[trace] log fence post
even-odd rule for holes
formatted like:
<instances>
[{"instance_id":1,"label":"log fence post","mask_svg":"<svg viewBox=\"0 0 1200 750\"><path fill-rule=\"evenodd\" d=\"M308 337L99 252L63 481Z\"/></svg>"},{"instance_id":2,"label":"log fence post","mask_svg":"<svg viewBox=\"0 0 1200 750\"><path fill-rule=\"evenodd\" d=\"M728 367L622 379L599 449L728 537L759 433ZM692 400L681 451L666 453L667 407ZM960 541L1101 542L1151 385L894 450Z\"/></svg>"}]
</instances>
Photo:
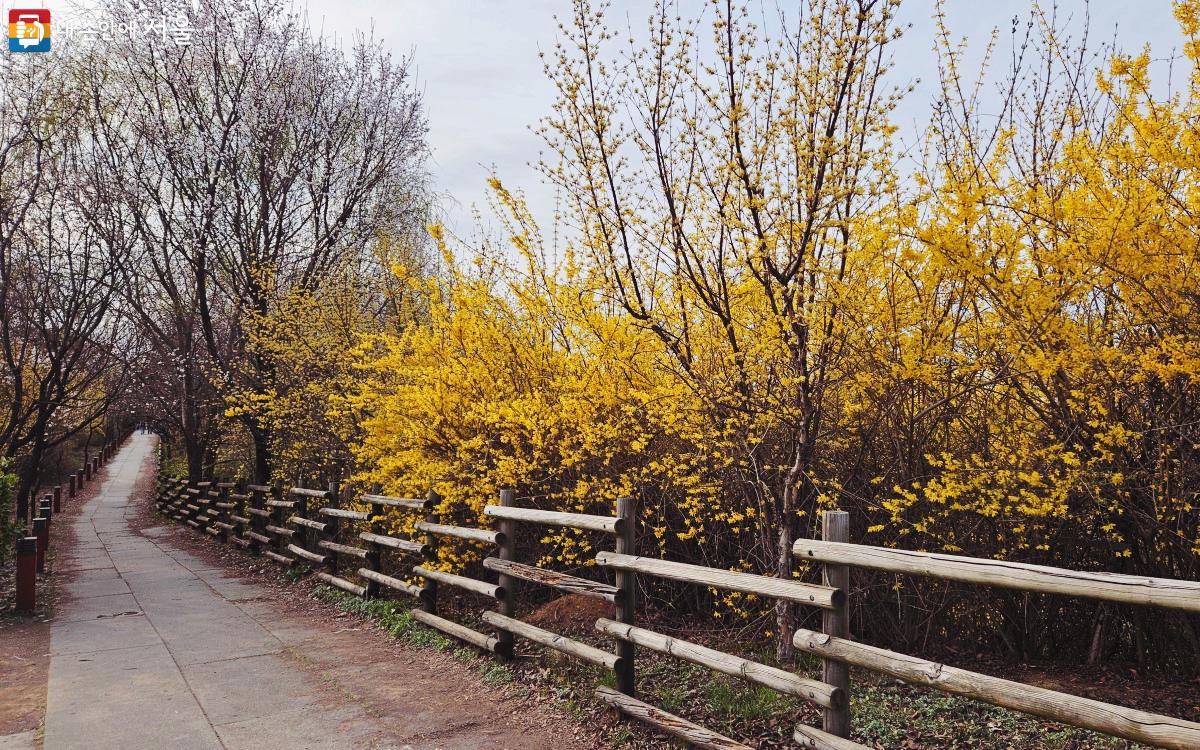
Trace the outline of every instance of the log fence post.
<instances>
[{"instance_id":1,"label":"log fence post","mask_svg":"<svg viewBox=\"0 0 1200 750\"><path fill-rule=\"evenodd\" d=\"M36 577L39 557L38 550L39 541L37 537L28 536L17 539L16 550L16 611L32 614L36 607Z\"/></svg>"},{"instance_id":2,"label":"log fence post","mask_svg":"<svg viewBox=\"0 0 1200 750\"><path fill-rule=\"evenodd\" d=\"M340 519L334 515L321 519L325 524L324 537L328 542L337 543L340 529ZM337 576L339 569L338 553L333 550L326 549L321 551L326 560L326 569L329 574ZM340 508L340 488L338 482L332 481L327 484L329 507Z\"/></svg>"},{"instance_id":3,"label":"log fence post","mask_svg":"<svg viewBox=\"0 0 1200 750\"><path fill-rule=\"evenodd\" d=\"M430 614L437 614L437 582L430 579L424 579L422 603L422 609ZM429 508L425 517L426 522L430 524L438 524L439 520L436 513L436 509L441 500L439 494L431 487L428 492L427 496ZM436 561L438 557L438 538L432 532L426 532L425 536L429 551L430 559Z\"/></svg>"},{"instance_id":4,"label":"log fence post","mask_svg":"<svg viewBox=\"0 0 1200 750\"><path fill-rule=\"evenodd\" d=\"M377 542L368 540L367 545L366 567L372 572L382 574L382 546ZM384 508L383 504L373 501L370 504L370 517L368 521L370 532L377 535L386 534L383 521ZM369 579L366 583L365 590L365 598L371 599L379 597L380 592L380 585L378 581Z\"/></svg>"},{"instance_id":5,"label":"log fence post","mask_svg":"<svg viewBox=\"0 0 1200 750\"><path fill-rule=\"evenodd\" d=\"M246 510L246 498L248 494L244 481L238 481L235 486L236 493L238 497L235 502L236 504L234 511L237 515L243 518L248 518ZM239 532L235 535L244 540L247 538L246 533L250 524L243 524L239 522L235 525ZM248 546L242 543L243 548Z\"/></svg>"},{"instance_id":6,"label":"log fence post","mask_svg":"<svg viewBox=\"0 0 1200 750\"><path fill-rule=\"evenodd\" d=\"M264 509L265 493L255 489L246 488L249 496L249 508L260 511ZM249 531L259 535L264 535L265 529L265 519L255 513L249 513ZM251 554L260 554L262 548L259 540L248 534L246 536L251 539L248 549Z\"/></svg>"},{"instance_id":7,"label":"log fence post","mask_svg":"<svg viewBox=\"0 0 1200 750\"><path fill-rule=\"evenodd\" d=\"M214 503L216 510L216 522L231 524L231 513L228 509L221 507L221 504L227 504L230 499L230 488L217 485L217 497ZM225 544L230 544L230 540L232 536L232 531L219 526L217 527L221 532L220 538Z\"/></svg>"},{"instance_id":8,"label":"log fence post","mask_svg":"<svg viewBox=\"0 0 1200 750\"><path fill-rule=\"evenodd\" d=\"M501 536L498 552L499 559L506 561L515 561L516 539L516 523L510 519L501 518L498 524L498 530ZM498 583L505 595L498 602L497 612L506 617L513 617L515 612L516 589L519 581L514 577L501 572ZM496 652L502 659L509 660L514 657L514 635L510 630L499 629ZM503 507L515 507L516 501L515 488L500 489L499 503Z\"/></svg>"},{"instance_id":9,"label":"log fence post","mask_svg":"<svg viewBox=\"0 0 1200 750\"><path fill-rule=\"evenodd\" d=\"M76 473L72 473L69 478L68 498L72 499L76 496L78 487L77 484L78 479Z\"/></svg>"},{"instance_id":10,"label":"log fence post","mask_svg":"<svg viewBox=\"0 0 1200 750\"><path fill-rule=\"evenodd\" d=\"M273 524L281 528L285 528L284 509L280 505L271 506L270 512L271 516L270 520ZM286 535L280 534L276 534L276 552L281 555L287 555L288 540ZM281 484L276 483L271 485L271 499L277 501L282 501L283 495L283 488Z\"/></svg>"},{"instance_id":11,"label":"log fence post","mask_svg":"<svg viewBox=\"0 0 1200 750\"><path fill-rule=\"evenodd\" d=\"M843 708L823 708L823 730L835 736L849 738L851 725L849 702L850 689L849 668L847 663L831 659L822 659L822 681L843 691L847 699ZM824 585L842 590L846 595L839 606L824 610L822 616L822 627L825 634L839 638L849 638L849 623L848 610L850 570L848 565L824 564L822 575ZM849 514L844 511L826 511L822 514L822 540L833 542L849 542Z\"/></svg>"},{"instance_id":12,"label":"log fence post","mask_svg":"<svg viewBox=\"0 0 1200 750\"><path fill-rule=\"evenodd\" d=\"M52 492L53 502L53 509L55 513L61 512L61 505L63 492L62 491L62 485L55 485Z\"/></svg>"},{"instance_id":13,"label":"log fence post","mask_svg":"<svg viewBox=\"0 0 1200 750\"><path fill-rule=\"evenodd\" d=\"M312 552L315 545L313 538L316 532L306 525L301 525L292 536L297 546L306 551ZM308 498L300 495L292 495L293 500L296 504L293 510L295 515L302 519L309 520L308 507ZM289 528L285 516L281 514L277 524L282 528ZM286 547L286 535L281 535L285 549Z\"/></svg>"},{"instance_id":14,"label":"log fence post","mask_svg":"<svg viewBox=\"0 0 1200 750\"><path fill-rule=\"evenodd\" d=\"M630 496L617 499L617 515L623 522L615 541L615 550L618 554L637 555L638 514L636 500ZM624 624L635 625L637 578L635 571L617 570L615 577L617 592L615 603L615 619ZM635 647L630 640L617 639L615 655L619 658L615 673L617 690L631 697L636 694Z\"/></svg>"}]
</instances>

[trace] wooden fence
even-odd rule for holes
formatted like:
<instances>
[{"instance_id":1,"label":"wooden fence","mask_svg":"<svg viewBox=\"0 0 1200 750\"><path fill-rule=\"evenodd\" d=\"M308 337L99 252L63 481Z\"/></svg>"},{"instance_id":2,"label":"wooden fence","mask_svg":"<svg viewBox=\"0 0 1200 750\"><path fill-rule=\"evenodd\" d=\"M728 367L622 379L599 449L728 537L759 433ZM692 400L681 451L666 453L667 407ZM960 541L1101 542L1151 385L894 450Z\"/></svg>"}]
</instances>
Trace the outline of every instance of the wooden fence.
<instances>
[{"instance_id":1,"label":"wooden fence","mask_svg":"<svg viewBox=\"0 0 1200 750\"><path fill-rule=\"evenodd\" d=\"M1079 727L1168 749L1200 748L1200 724L1140 711L974 673L854 642L846 629L850 568L861 567L974 583L1200 611L1200 583L1091 573L848 544L848 514L826 512L822 540L800 540L793 550L798 558L823 565L821 585L675 562L637 554L637 513L633 500L619 500L614 517L519 508L513 490L502 490L497 503L484 509L496 528L465 527L438 516L439 496L431 490L423 499L364 494L343 508L336 486L326 489L204 482L193 484L159 476L159 512L204 532L284 565L307 564L321 581L357 596L377 597L385 588L418 600L412 616L419 622L503 659L512 658L514 640L519 637L612 671L617 689L597 688L597 697L624 713L698 747L725 750L747 746L638 700L635 691L635 648L658 652L791 695L823 709L823 728L798 725L793 736L799 747L827 750L865 749L850 739L850 666ZM797 603L822 611L822 631L799 630L794 645L823 660L820 681L639 627L636 623L638 576L655 577ZM612 617L597 619L596 630L614 641L610 652L515 618L516 593L519 585L532 585L606 601L613 606ZM613 573L612 585L518 561L518 531L521 524L587 530L611 540L611 550L598 551L594 562ZM483 560L482 569L496 574L496 582L439 571L431 565L441 544L483 543L494 552ZM481 617L495 632L486 634L438 614L438 590L448 585L487 601ZM385 534L394 513L418 516L408 537Z\"/></svg>"}]
</instances>

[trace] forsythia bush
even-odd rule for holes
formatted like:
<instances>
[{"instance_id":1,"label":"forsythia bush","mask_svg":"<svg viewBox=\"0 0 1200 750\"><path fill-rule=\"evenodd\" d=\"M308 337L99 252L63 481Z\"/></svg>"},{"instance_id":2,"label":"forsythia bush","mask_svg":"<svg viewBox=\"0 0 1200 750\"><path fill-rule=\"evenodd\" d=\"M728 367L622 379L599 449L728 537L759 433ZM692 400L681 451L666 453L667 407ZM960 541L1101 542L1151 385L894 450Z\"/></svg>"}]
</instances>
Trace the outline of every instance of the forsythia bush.
<instances>
[{"instance_id":1,"label":"forsythia bush","mask_svg":"<svg viewBox=\"0 0 1200 750\"><path fill-rule=\"evenodd\" d=\"M889 2L866 17L847 3L817 2L795 46L760 37L744 12L717 13L713 40L720 65L693 71L696 30L663 10L650 23L656 41L622 65L605 65L603 15L582 1L547 67L560 98L544 132L556 160L544 169L565 196L565 223L575 234L567 249L547 245L520 199L493 180L503 238L469 244L430 228L446 264L443 274L395 274L424 312L393 327L362 325L321 351L339 363L335 390L292 388L280 413L336 413L360 482L397 494L441 493L442 511L474 524L501 487L516 487L524 505L609 515L620 495L639 496L647 535L667 557L784 576L813 576L791 559L790 541L816 533L821 508L850 510L856 542L1177 578L1200 578L1200 189L1200 3L1176 5L1192 74L1184 88L1166 100L1150 95L1149 55L1111 57L1104 70L1072 69L1063 78L1096 85L1062 88L1015 69L1011 116L989 131L958 71L959 52L942 30L943 93L918 174L903 178L892 154L891 98L878 90L884 48L895 35ZM866 574L854 632L916 643L951 632L1026 658L1091 644L1093 653L1145 654L1149 637L1192 645L1167 655L1192 670L1200 661L1200 631L1185 617L1151 623L1140 615L1085 603L1050 601L930 584L915 591L886 576ZM542 539L548 564L586 566L593 548L587 535L550 533ZM1051 67L1078 59L1046 25L1035 49ZM726 598L695 603L751 617L767 613L753 600ZM793 627L796 614L781 606L770 629Z\"/></svg>"}]
</instances>

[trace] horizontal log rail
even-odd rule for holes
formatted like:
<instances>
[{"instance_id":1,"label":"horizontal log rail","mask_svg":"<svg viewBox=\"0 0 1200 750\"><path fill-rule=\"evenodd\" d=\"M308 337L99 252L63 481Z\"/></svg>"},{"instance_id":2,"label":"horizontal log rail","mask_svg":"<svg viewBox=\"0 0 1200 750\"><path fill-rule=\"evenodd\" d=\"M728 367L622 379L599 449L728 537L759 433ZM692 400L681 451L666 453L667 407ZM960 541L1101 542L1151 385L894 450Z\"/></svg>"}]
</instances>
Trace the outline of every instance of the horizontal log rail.
<instances>
[{"instance_id":1,"label":"horizontal log rail","mask_svg":"<svg viewBox=\"0 0 1200 750\"><path fill-rule=\"evenodd\" d=\"M265 528L267 531L280 536L289 537L293 537L297 530L277 526L275 525L266 525Z\"/></svg>"},{"instance_id":2,"label":"horizontal log rail","mask_svg":"<svg viewBox=\"0 0 1200 750\"><path fill-rule=\"evenodd\" d=\"M623 519L612 517L502 506L489 505L485 507L485 515L491 517L554 526L596 531L612 534L620 534L624 526Z\"/></svg>"},{"instance_id":3,"label":"horizontal log rail","mask_svg":"<svg viewBox=\"0 0 1200 750\"><path fill-rule=\"evenodd\" d=\"M329 497L330 493L326 490L322 490L299 487L292 487L286 491L287 494L310 498L325 499Z\"/></svg>"},{"instance_id":4,"label":"horizontal log rail","mask_svg":"<svg viewBox=\"0 0 1200 750\"><path fill-rule=\"evenodd\" d=\"M429 545L401 538L366 532L361 532L358 536L361 540L391 548L419 555L423 557L429 556L430 550Z\"/></svg>"},{"instance_id":5,"label":"horizontal log rail","mask_svg":"<svg viewBox=\"0 0 1200 750\"><path fill-rule=\"evenodd\" d=\"M286 521L286 523L315 529L323 532L327 528L327 524L322 522L311 520L300 516L292 515Z\"/></svg>"},{"instance_id":6,"label":"horizontal log rail","mask_svg":"<svg viewBox=\"0 0 1200 750\"><path fill-rule=\"evenodd\" d=\"M428 569L422 566L417 566L412 569L413 574L438 583L451 586L495 599L502 599L504 595L504 589L497 585L490 584L479 580L463 576Z\"/></svg>"},{"instance_id":7,"label":"horizontal log rail","mask_svg":"<svg viewBox=\"0 0 1200 750\"><path fill-rule=\"evenodd\" d=\"M246 512L251 515L266 518L271 518L272 516L271 512L263 509L255 508L246 508Z\"/></svg>"},{"instance_id":8,"label":"horizontal log rail","mask_svg":"<svg viewBox=\"0 0 1200 750\"><path fill-rule=\"evenodd\" d=\"M936 553L908 551L871 546L804 539L794 543L793 553L800 558L962 582L1035 592L1075 596L1131 604L1146 605L1200 612L1200 582L1146 577L1100 572L1083 572L1046 566Z\"/></svg>"},{"instance_id":9,"label":"horizontal log rail","mask_svg":"<svg viewBox=\"0 0 1200 750\"><path fill-rule=\"evenodd\" d=\"M497 628L587 662L615 670L621 661L614 654L589 645L495 612L485 611L482 616L485 622Z\"/></svg>"},{"instance_id":10,"label":"horizontal log rail","mask_svg":"<svg viewBox=\"0 0 1200 750\"><path fill-rule=\"evenodd\" d=\"M375 494L365 494L360 497L360 502L368 503L392 507L401 507L416 510L430 510L433 506L432 502L427 499L407 498L390 496Z\"/></svg>"},{"instance_id":11,"label":"horizontal log rail","mask_svg":"<svg viewBox=\"0 0 1200 750\"><path fill-rule=\"evenodd\" d=\"M353 546L342 544L327 540L323 540L318 542L317 546L340 554L362 558L366 558L368 554L368 550Z\"/></svg>"},{"instance_id":12,"label":"horizontal log rail","mask_svg":"<svg viewBox=\"0 0 1200 750\"><path fill-rule=\"evenodd\" d=\"M829 587L745 573L724 570L651 558L607 552L599 552L595 559L599 565L620 570L627 570L663 578L774 598L829 609L840 606L844 603L846 594L842 590Z\"/></svg>"},{"instance_id":13,"label":"horizontal log rail","mask_svg":"<svg viewBox=\"0 0 1200 750\"><path fill-rule=\"evenodd\" d=\"M794 646L804 651L945 692L964 696L1002 707L1117 737L1173 750L1193 750L1200 747L1200 724L1097 701L1026 684L985 675L807 630L801 628L794 636Z\"/></svg>"},{"instance_id":14,"label":"horizontal log rail","mask_svg":"<svg viewBox=\"0 0 1200 750\"><path fill-rule=\"evenodd\" d=\"M836 736L822 730L804 725L798 725L794 732L793 739L799 746L807 750L872 750L872 748L847 739Z\"/></svg>"},{"instance_id":15,"label":"horizontal log rail","mask_svg":"<svg viewBox=\"0 0 1200 750\"><path fill-rule=\"evenodd\" d=\"M322 507L318 511L319 514L330 517L361 521L369 519L369 514L365 512L326 507Z\"/></svg>"},{"instance_id":16,"label":"horizontal log rail","mask_svg":"<svg viewBox=\"0 0 1200 750\"><path fill-rule=\"evenodd\" d=\"M440 536L448 536L497 545L505 544L506 537L499 531L424 522L419 522L414 525L416 530Z\"/></svg>"},{"instance_id":17,"label":"horizontal log rail","mask_svg":"<svg viewBox=\"0 0 1200 750\"><path fill-rule=\"evenodd\" d=\"M318 572L315 575L318 579L332 586L357 596L362 597L365 593L365 587L359 586L343 578L328 573Z\"/></svg>"},{"instance_id":18,"label":"horizontal log rail","mask_svg":"<svg viewBox=\"0 0 1200 750\"><path fill-rule=\"evenodd\" d=\"M600 632L728 675L745 679L781 692L799 697L815 705L826 708L844 708L848 702L844 691L828 684L799 676L793 673L652 631L600 617L594 626Z\"/></svg>"},{"instance_id":19,"label":"horizontal log rail","mask_svg":"<svg viewBox=\"0 0 1200 750\"><path fill-rule=\"evenodd\" d=\"M595 692L596 696L621 712L652 726L665 733L689 743L693 746L710 750L753 750L748 746L712 731L625 694L607 687L598 687Z\"/></svg>"},{"instance_id":20,"label":"horizontal log rail","mask_svg":"<svg viewBox=\"0 0 1200 750\"><path fill-rule=\"evenodd\" d=\"M286 549L293 554L314 564L324 564L328 560L326 556L314 553L307 550L294 544L287 544Z\"/></svg>"},{"instance_id":21,"label":"horizontal log rail","mask_svg":"<svg viewBox=\"0 0 1200 750\"><path fill-rule=\"evenodd\" d=\"M230 519L235 522L239 524L245 525L251 523L251 519L247 517L241 516L234 514L230 514Z\"/></svg>"},{"instance_id":22,"label":"horizontal log rail","mask_svg":"<svg viewBox=\"0 0 1200 750\"><path fill-rule=\"evenodd\" d=\"M262 493L268 493L272 492L273 488L268 485L246 484L246 489L251 492Z\"/></svg>"},{"instance_id":23,"label":"horizontal log rail","mask_svg":"<svg viewBox=\"0 0 1200 750\"><path fill-rule=\"evenodd\" d=\"M359 568L356 573L361 577L368 580L373 581L391 589L403 592L411 596L419 598L423 597L425 589L390 576L365 568Z\"/></svg>"},{"instance_id":24,"label":"horizontal log rail","mask_svg":"<svg viewBox=\"0 0 1200 750\"><path fill-rule=\"evenodd\" d=\"M288 509L297 507L297 501L273 500L265 500L264 505L268 507L276 507Z\"/></svg>"},{"instance_id":25,"label":"horizontal log rail","mask_svg":"<svg viewBox=\"0 0 1200 750\"><path fill-rule=\"evenodd\" d=\"M559 572L525 564L488 557L483 562L483 567L496 572L554 588L567 593L577 594L614 603L619 590L613 586Z\"/></svg>"},{"instance_id":26,"label":"horizontal log rail","mask_svg":"<svg viewBox=\"0 0 1200 750\"><path fill-rule=\"evenodd\" d=\"M271 538L265 535L252 531L247 531L245 534L246 537L264 544L269 544L273 542Z\"/></svg>"},{"instance_id":27,"label":"horizontal log rail","mask_svg":"<svg viewBox=\"0 0 1200 750\"><path fill-rule=\"evenodd\" d=\"M263 555L282 564L287 565L294 564L295 560L285 555L268 550L263 551Z\"/></svg>"},{"instance_id":28,"label":"horizontal log rail","mask_svg":"<svg viewBox=\"0 0 1200 750\"><path fill-rule=\"evenodd\" d=\"M412 610L411 616L419 622L477 647L487 652L495 653L499 640L494 636L489 636L478 632L459 624L422 610Z\"/></svg>"}]
</instances>

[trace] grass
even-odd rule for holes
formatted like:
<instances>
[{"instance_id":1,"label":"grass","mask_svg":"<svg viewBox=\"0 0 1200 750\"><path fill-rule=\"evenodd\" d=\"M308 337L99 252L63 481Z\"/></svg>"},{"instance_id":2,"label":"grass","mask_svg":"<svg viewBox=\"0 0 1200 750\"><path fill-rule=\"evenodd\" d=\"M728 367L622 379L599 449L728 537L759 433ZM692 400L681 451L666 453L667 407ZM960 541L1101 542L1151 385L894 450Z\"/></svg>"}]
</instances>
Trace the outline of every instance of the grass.
<instances>
[{"instance_id":1,"label":"grass","mask_svg":"<svg viewBox=\"0 0 1200 750\"><path fill-rule=\"evenodd\" d=\"M709 710L721 718L751 721L768 719L794 709L794 703L788 700L772 689L740 682L733 682L730 678L723 677L714 677L705 690L706 703Z\"/></svg>"},{"instance_id":2,"label":"grass","mask_svg":"<svg viewBox=\"0 0 1200 750\"><path fill-rule=\"evenodd\" d=\"M1141 746L1040 720L973 701L888 680L871 680L856 672L852 702L854 740L869 746L918 750L1132 750ZM694 665L648 652L638 660L639 690L645 700L668 712L676 713L735 739L754 742L762 749L793 747L790 728L798 723L820 726L819 711L796 698ZM596 686L615 687L615 676L608 670L572 662L548 663L536 661L518 669L465 648L414 619L407 603L387 600L364 600L331 587L317 586L316 597L349 613L377 622L395 638L413 646L437 648L477 670L483 682L539 692L580 723L594 722L602 708L592 695ZM606 739L615 746L637 750L666 747L640 724L621 723L609 728ZM810 658L796 672L816 677L819 673L819 661ZM763 653L760 660L772 664L771 655Z\"/></svg>"},{"instance_id":3,"label":"grass","mask_svg":"<svg viewBox=\"0 0 1200 750\"><path fill-rule=\"evenodd\" d=\"M1079 729L1055 725L975 701L898 684L860 684L856 688L851 707L855 732L860 739L886 747L937 747L949 750L980 750L984 748L1015 748L1045 750L1123 750L1142 746ZM903 745L916 741L922 744Z\"/></svg>"}]
</instances>

